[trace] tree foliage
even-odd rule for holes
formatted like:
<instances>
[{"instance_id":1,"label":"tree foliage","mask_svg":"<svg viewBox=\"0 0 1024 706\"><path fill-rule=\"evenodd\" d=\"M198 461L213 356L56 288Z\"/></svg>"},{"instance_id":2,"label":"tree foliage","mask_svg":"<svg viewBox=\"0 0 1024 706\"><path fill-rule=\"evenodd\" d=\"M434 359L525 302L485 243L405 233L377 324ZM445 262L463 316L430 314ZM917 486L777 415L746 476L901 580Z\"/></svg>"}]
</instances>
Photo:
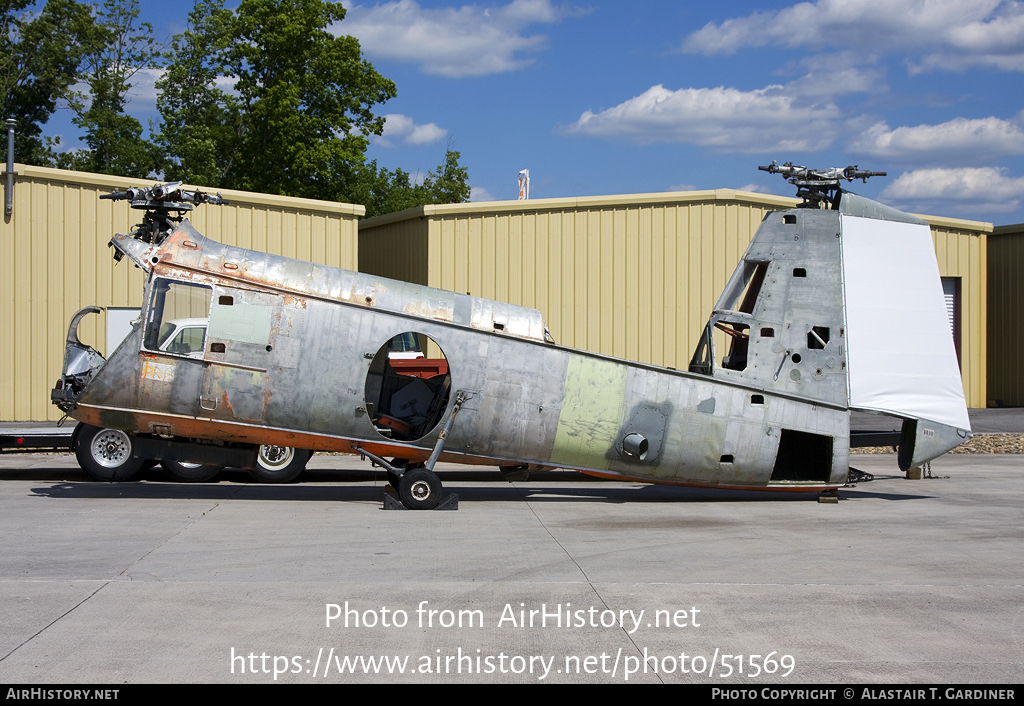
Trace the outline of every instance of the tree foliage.
<instances>
[{"instance_id":1,"label":"tree foliage","mask_svg":"<svg viewBox=\"0 0 1024 706\"><path fill-rule=\"evenodd\" d=\"M48 0L39 12L34 11L35 0L4 0L0 5L4 11L0 31L0 85L3 91L3 118L14 118L17 122L14 145L19 160L25 163L47 166L52 164L52 155L43 139L43 127L61 103L73 98L70 88L76 79L83 54L92 41L94 26L89 8L72 0Z\"/></svg>"},{"instance_id":2,"label":"tree foliage","mask_svg":"<svg viewBox=\"0 0 1024 706\"><path fill-rule=\"evenodd\" d=\"M467 201L469 194L466 169L458 165L459 153L449 149L444 163L417 185L401 168L391 171L363 161L370 135L382 133L384 119L372 113L375 106L395 96L395 86L363 59L357 39L333 34L330 28L345 17L342 4L317 0L244 0L234 12L224 8L222 0L198 0L189 18L189 30L174 38L166 73L158 85L162 127L156 141L166 153L165 176L213 188L228 188L365 204L369 216L423 204Z\"/></svg>"},{"instance_id":3,"label":"tree foliage","mask_svg":"<svg viewBox=\"0 0 1024 706\"><path fill-rule=\"evenodd\" d=\"M396 95L394 83L380 75L362 56L357 39L332 34L329 27L343 19L345 11L341 4L319 0L244 0L232 14L217 0L198 2L190 18L190 30L176 39L173 57L161 86L162 144L174 155L169 172L184 176L202 176L207 185L294 196L335 200L347 190L368 146L367 134L381 134L384 118L373 115L373 107ZM218 75L234 79L230 93L215 85Z\"/></svg>"},{"instance_id":4,"label":"tree foliage","mask_svg":"<svg viewBox=\"0 0 1024 706\"><path fill-rule=\"evenodd\" d=\"M232 73L237 77L236 90L246 116L239 159L230 178L241 189L333 200L338 194L338 182L350 177L351 166L361 163L368 141L365 135L382 133L384 119L370 112L373 106L397 95L394 83L380 75L368 62L363 61L358 40L348 36L335 37L325 28L344 18L345 11L340 3L327 3L316 0L244 0L237 9L238 33L233 55Z\"/></svg>"},{"instance_id":5,"label":"tree foliage","mask_svg":"<svg viewBox=\"0 0 1024 706\"><path fill-rule=\"evenodd\" d=\"M349 196L351 202L362 204L366 207L366 217L372 217L427 204L461 203L469 200L470 192L467 170L459 164L460 153L448 147L444 163L435 170L428 173L421 183L417 184L411 180L410 174L400 169L392 171L378 167L375 159L360 169Z\"/></svg>"},{"instance_id":6,"label":"tree foliage","mask_svg":"<svg viewBox=\"0 0 1024 706\"><path fill-rule=\"evenodd\" d=\"M185 32L174 37L166 54L157 48L150 25L139 21L138 0L105 0L97 7L70 0L48 0L40 12L33 11L40 0L0 0L5 9L0 78L4 83L6 114L19 119L17 154L21 161L133 177L159 176L210 188L229 188L307 198L364 203L370 216L423 204L468 201L468 174L450 145L443 163L419 182L401 169L390 171L364 159L370 136L382 134L384 118L373 113L375 107L396 95L395 85L364 60L357 39L335 33L346 12L341 3L328 0L242 0L234 10L224 8L224 0L196 0ZM140 71L165 66L157 86L161 123L148 142L139 121L126 112L131 86ZM75 124L83 131L84 149L54 154L44 146L41 128L61 100L76 109ZM70 91L76 81L89 87L86 96Z\"/></svg>"},{"instance_id":7,"label":"tree foliage","mask_svg":"<svg viewBox=\"0 0 1024 706\"><path fill-rule=\"evenodd\" d=\"M137 0L107 0L97 14L92 40L85 48L82 63L89 89L88 103L73 121L85 132L86 148L58 156L58 166L86 171L134 177L145 177L160 167L160 161L150 143L142 138L142 126L138 119L125 113L132 78L141 70L156 67L161 54L156 45L150 24L138 22L139 10Z\"/></svg>"},{"instance_id":8,"label":"tree foliage","mask_svg":"<svg viewBox=\"0 0 1024 706\"><path fill-rule=\"evenodd\" d=\"M231 171L241 131L241 114L236 97L218 86L218 81L225 72L234 35L234 13L223 8L223 0L199 0L190 15L188 30L173 38L166 71L156 86L159 91L157 105L163 119L160 133L153 138L164 154L164 175L169 180L224 188L226 174Z\"/></svg>"}]
</instances>

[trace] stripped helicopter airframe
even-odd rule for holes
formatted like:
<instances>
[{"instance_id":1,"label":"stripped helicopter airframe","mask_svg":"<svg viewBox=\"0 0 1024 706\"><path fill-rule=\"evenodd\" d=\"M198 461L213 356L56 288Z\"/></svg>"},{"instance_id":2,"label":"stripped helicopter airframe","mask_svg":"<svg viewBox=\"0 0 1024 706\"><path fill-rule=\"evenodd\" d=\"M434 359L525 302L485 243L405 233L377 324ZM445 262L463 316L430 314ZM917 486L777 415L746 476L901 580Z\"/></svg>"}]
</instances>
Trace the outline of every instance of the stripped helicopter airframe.
<instances>
[{"instance_id":1,"label":"stripped helicopter airframe","mask_svg":"<svg viewBox=\"0 0 1024 706\"><path fill-rule=\"evenodd\" d=\"M63 372L51 400L83 424L78 457L96 478L125 480L147 459L160 459L201 474L224 465L253 469L260 480L287 480L299 472L313 450L361 453L385 468L405 507L430 510L442 499L442 484L433 470L437 461L500 466L508 478L560 467L595 476L690 486L835 493L850 474L850 410L861 410L902 419L898 463L904 470L936 458L972 436L928 223L842 189L840 182L877 175L856 168L816 170L773 163L762 170L785 175L805 201L799 208L767 214L710 316L688 370L675 370L558 346L537 310L223 245L200 235L182 215L199 203L221 203L221 198L171 184L107 194L144 211L143 223L109 243L148 274L142 315L124 342L106 360L77 337L78 322L96 307L79 311L70 324ZM190 341L168 338L180 321L199 321Z\"/></svg>"}]
</instances>

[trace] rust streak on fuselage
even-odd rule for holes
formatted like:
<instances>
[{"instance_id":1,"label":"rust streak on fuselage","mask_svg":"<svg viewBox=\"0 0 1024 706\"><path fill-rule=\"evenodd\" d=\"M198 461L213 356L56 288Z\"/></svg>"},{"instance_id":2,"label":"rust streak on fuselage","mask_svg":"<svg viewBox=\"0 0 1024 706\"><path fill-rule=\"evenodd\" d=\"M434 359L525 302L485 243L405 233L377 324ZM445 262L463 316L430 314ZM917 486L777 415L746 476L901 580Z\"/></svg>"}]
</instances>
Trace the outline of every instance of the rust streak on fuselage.
<instances>
[{"instance_id":1,"label":"rust streak on fuselage","mask_svg":"<svg viewBox=\"0 0 1024 706\"><path fill-rule=\"evenodd\" d=\"M243 443L255 443L308 449L314 451L359 454L359 449L364 449L378 456L399 457L415 462L422 462L430 458L431 450L381 441L370 441L337 437L309 432L301 432L240 423L232 423L216 420L184 417L141 411L120 411L134 423L135 429L148 430L158 427L175 436L183 438L216 438L221 441ZM102 427L107 425L104 414L111 411L105 408L80 404L76 409L76 419L84 423ZM497 466L507 462L480 456L442 453L440 460L478 465Z\"/></svg>"}]
</instances>

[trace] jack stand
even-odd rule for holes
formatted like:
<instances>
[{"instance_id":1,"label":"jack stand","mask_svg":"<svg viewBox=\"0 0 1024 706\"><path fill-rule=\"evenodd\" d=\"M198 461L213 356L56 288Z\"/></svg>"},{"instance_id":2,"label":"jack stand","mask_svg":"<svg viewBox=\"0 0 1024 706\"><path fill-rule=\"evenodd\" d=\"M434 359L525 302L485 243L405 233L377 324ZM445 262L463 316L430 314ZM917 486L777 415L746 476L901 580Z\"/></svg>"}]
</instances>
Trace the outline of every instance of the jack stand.
<instances>
[{"instance_id":1,"label":"jack stand","mask_svg":"<svg viewBox=\"0 0 1024 706\"><path fill-rule=\"evenodd\" d=\"M818 503L838 504L839 500L839 496L838 489L832 489L819 492Z\"/></svg>"},{"instance_id":2,"label":"jack stand","mask_svg":"<svg viewBox=\"0 0 1024 706\"><path fill-rule=\"evenodd\" d=\"M388 483L384 489L384 493L383 510L409 510L401 502L394 488ZM458 511L459 495L455 493L450 493L442 498L433 509L435 511Z\"/></svg>"}]
</instances>

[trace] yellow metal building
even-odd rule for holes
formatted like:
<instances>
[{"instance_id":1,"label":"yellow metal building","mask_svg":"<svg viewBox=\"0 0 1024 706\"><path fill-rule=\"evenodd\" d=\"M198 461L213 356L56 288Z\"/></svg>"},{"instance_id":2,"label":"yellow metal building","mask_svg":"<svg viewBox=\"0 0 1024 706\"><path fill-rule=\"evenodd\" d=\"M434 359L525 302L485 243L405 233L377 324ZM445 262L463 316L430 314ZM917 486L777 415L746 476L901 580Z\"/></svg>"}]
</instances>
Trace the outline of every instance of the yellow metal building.
<instances>
[{"instance_id":1,"label":"yellow metal building","mask_svg":"<svg viewBox=\"0 0 1024 706\"><path fill-rule=\"evenodd\" d=\"M359 228L359 263L364 272L541 309L557 343L650 364L685 370L713 306L767 211L792 208L798 199L721 189L704 191L425 206L361 221ZM986 406L986 243L992 224L921 215L931 224L940 270L952 298L966 398L970 407Z\"/></svg>"},{"instance_id":2,"label":"yellow metal building","mask_svg":"<svg viewBox=\"0 0 1024 706\"><path fill-rule=\"evenodd\" d=\"M994 406L1024 406L1024 357L1021 352L1024 341L1024 223L995 227L989 243L988 276L988 387L990 404Z\"/></svg>"},{"instance_id":3,"label":"yellow metal building","mask_svg":"<svg viewBox=\"0 0 1024 706\"><path fill-rule=\"evenodd\" d=\"M364 207L225 190L228 206L200 206L190 218L202 234L225 243L541 309L558 343L657 365L685 369L711 308L766 212L794 206L796 199L722 189L710 191L425 206L360 222ZM4 305L0 310L0 421L54 420L59 414L49 401L49 391L60 373L67 325L74 312L88 304L108 308L104 315L86 317L81 328L82 339L107 354L108 322L141 306L143 277L127 260L115 264L106 245L113 232L126 233L139 219L123 201L100 200L98 195L146 181L17 165L13 213L0 228L0 279ZM932 224L941 274L956 285L962 369L969 406L986 406L986 246L991 224L923 216Z\"/></svg>"},{"instance_id":4,"label":"yellow metal building","mask_svg":"<svg viewBox=\"0 0 1024 706\"><path fill-rule=\"evenodd\" d=\"M67 326L74 312L90 304L110 309L103 315L85 317L80 328L81 339L106 355L108 322L119 310L129 314L142 305L143 274L126 259L117 264L106 246L113 233L127 233L141 218L140 212L131 213L126 201L99 200L100 195L132 185L145 187L153 182L21 165L17 164L12 213L0 227L0 289L3 303L0 313L0 421L59 419L59 410L49 403L49 392L61 372ZM358 269L357 219L366 212L363 206L282 197L223 190L228 206L199 206L190 219L202 234L224 243L353 270Z\"/></svg>"}]
</instances>

